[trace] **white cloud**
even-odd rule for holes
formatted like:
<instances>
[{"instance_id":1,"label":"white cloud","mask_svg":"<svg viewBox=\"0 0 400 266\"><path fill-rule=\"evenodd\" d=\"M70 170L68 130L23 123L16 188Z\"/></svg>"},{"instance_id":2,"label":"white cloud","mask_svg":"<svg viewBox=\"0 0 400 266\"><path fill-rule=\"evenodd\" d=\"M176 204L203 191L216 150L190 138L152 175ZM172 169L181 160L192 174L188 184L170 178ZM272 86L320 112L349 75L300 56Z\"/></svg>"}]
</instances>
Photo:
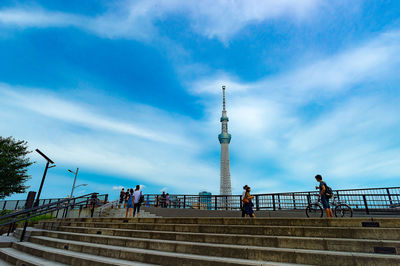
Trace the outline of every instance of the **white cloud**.
<instances>
[{"instance_id":1,"label":"white cloud","mask_svg":"<svg viewBox=\"0 0 400 266\"><path fill-rule=\"evenodd\" d=\"M122 186L113 186L112 189L118 191L123 190L121 189L125 187Z\"/></svg>"},{"instance_id":2,"label":"white cloud","mask_svg":"<svg viewBox=\"0 0 400 266\"><path fill-rule=\"evenodd\" d=\"M217 38L225 43L238 32L248 25L262 22L266 20L284 17L298 21L309 18L312 12L320 6L320 0L305 0L301 1L291 0L283 0L279 1L269 0L265 1L249 0L230 1L226 0L185 1L171 0L149 0L145 1L127 1L113 5L106 13L93 17L78 15L46 10L35 7L17 7L0 10L0 24L22 28L33 27L77 27L94 33L107 38L130 38L142 40L150 40L158 33L154 25L156 21L165 20L171 15L180 15L185 16L189 19L191 28L198 33L210 38Z\"/></svg>"}]
</instances>

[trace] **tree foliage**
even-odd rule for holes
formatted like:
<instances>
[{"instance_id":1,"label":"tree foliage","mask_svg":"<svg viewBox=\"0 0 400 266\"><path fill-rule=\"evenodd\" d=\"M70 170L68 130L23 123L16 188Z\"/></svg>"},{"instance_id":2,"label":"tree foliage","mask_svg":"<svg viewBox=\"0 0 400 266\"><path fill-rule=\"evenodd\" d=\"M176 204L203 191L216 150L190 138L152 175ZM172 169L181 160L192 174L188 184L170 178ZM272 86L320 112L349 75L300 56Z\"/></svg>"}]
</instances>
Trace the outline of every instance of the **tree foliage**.
<instances>
[{"instance_id":1,"label":"tree foliage","mask_svg":"<svg viewBox=\"0 0 400 266\"><path fill-rule=\"evenodd\" d=\"M27 156L30 152L28 149L26 141L15 140L14 138L10 137L4 138L0 136L0 199L1 199L14 193L24 193L28 187L23 184L31 177L27 173L29 165L33 164Z\"/></svg>"}]
</instances>

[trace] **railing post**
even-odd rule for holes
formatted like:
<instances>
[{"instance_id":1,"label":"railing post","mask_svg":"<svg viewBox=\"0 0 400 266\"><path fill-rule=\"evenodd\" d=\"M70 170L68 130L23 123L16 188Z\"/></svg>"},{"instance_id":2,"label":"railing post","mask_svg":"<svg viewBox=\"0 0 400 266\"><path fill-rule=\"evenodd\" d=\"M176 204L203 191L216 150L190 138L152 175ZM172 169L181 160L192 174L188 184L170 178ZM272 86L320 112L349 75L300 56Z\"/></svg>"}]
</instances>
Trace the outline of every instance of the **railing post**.
<instances>
[{"instance_id":1,"label":"railing post","mask_svg":"<svg viewBox=\"0 0 400 266\"><path fill-rule=\"evenodd\" d=\"M199 211L201 208L201 198L199 194L198 201Z\"/></svg>"},{"instance_id":2,"label":"railing post","mask_svg":"<svg viewBox=\"0 0 400 266\"><path fill-rule=\"evenodd\" d=\"M17 207L19 203L19 200L17 200L14 210L17 210Z\"/></svg>"},{"instance_id":3,"label":"railing post","mask_svg":"<svg viewBox=\"0 0 400 266\"><path fill-rule=\"evenodd\" d=\"M296 209L295 195L296 194L292 193L293 203L293 208Z\"/></svg>"},{"instance_id":4,"label":"railing post","mask_svg":"<svg viewBox=\"0 0 400 266\"><path fill-rule=\"evenodd\" d=\"M308 206L310 203L311 205L311 196L310 192L308 192L307 199Z\"/></svg>"},{"instance_id":5,"label":"railing post","mask_svg":"<svg viewBox=\"0 0 400 266\"><path fill-rule=\"evenodd\" d=\"M105 205L108 201L108 194L105 195L104 203Z\"/></svg>"},{"instance_id":6,"label":"railing post","mask_svg":"<svg viewBox=\"0 0 400 266\"><path fill-rule=\"evenodd\" d=\"M281 203L280 198L280 194L277 195L278 199L278 209L281 210Z\"/></svg>"},{"instance_id":7,"label":"railing post","mask_svg":"<svg viewBox=\"0 0 400 266\"><path fill-rule=\"evenodd\" d=\"M272 198L273 208L274 212L276 210L275 201L275 196L276 195L272 194Z\"/></svg>"},{"instance_id":8,"label":"railing post","mask_svg":"<svg viewBox=\"0 0 400 266\"><path fill-rule=\"evenodd\" d=\"M3 205L3 209L1 210L4 210L6 206L7 201L5 200Z\"/></svg>"},{"instance_id":9,"label":"railing post","mask_svg":"<svg viewBox=\"0 0 400 266\"><path fill-rule=\"evenodd\" d=\"M259 195L257 195L255 196L256 202L256 210L259 211L260 210L259 203Z\"/></svg>"},{"instance_id":10,"label":"railing post","mask_svg":"<svg viewBox=\"0 0 400 266\"><path fill-rule=\"evenodd\" d=\"M243 207L242 199L243 201L242 196L241 194L239 197L240 201L239 205L240 203L240 209L244 208Z\"/></svg>"},{"instance_id":11,"label":"railing post","mask_svg":"<svg viewBox=\"0 0 400 266\"><path fill-rule=\"evenodd\" d=\"M217 196L214 196L215 200L215 210L219 209L218 208L218 204L217 203L218 199L217 201Z\"/></svg>"},{"instance_id":12,"label":"railing post","mask_svg":"<svg viewBox=\"0 0 400 266\"><path fill-rule=\"evenodd\" d=\"M386 188L386 189L388 196L388 197L391 207L393 204L390 193L389 188Z\"/></svg>"},{"instance_id":13,"label":"railing post","mask_svg":"<svg viewBox=\"0 0 400 266\"><path fill-rule=\"evenodd\" d=\"M226 210L228 210L228 196L225 196L225 202Z\"/></svg>"},{"instance_id":14,"label":"railing post","mask_svg":"<svg viewBox=\"0 0 400 266\"><path fill-rule=\"evenodd\" d=\"M365 207L366 214L369 214L368 203L367 205L366 195L362 195Z\"/></svg>"},{"instance_id":15,"label":"railing post","mask_svg":"<svg viewBox=\"0 0 400 266\"><path fill-rule=\"evenodd\" d=\"M184 195L183 206L184 210L186 207L186 195Z\"/></svg>"}]
</instances>

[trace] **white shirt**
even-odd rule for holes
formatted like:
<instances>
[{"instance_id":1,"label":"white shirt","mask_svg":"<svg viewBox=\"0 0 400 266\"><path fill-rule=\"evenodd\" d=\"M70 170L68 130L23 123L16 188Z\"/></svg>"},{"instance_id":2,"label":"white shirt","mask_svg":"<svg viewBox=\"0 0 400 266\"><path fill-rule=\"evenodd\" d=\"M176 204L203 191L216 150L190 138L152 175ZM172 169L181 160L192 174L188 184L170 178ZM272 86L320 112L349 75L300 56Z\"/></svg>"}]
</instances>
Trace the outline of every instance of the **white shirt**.
<instances>
[{"instance_id":1,"label":"white shirt","mask_svg":"<svg viewBox=\"0 0 400 266\"><path fill-rule=\"evenodd\" d=\"M141 191L139 190L135 190L133 194L134 198L134 204L138 203L140 199L141 193Z\"/></svg>"},{"instance_id":2,"label":"white shirt","mask_svg":"<svg viewBox=\"0 0 400 266\"><path fill-rule=\"evenodd\" d=\"M246 190L244 190L242 194L242 200L245 198Z\"/></svg>"}]
</instances>

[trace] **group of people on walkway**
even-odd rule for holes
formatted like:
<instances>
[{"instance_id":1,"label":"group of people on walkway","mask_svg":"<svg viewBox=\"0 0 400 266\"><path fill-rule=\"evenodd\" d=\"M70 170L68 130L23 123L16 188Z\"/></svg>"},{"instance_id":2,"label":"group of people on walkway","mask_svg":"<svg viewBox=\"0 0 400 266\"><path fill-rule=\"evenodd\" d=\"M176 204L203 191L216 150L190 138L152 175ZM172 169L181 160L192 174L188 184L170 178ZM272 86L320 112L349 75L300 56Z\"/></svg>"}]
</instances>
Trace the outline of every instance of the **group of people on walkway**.
<instances>
[{"instance_id":1,"label":"group of people on walkway","mask_svg":"<svg viewBox=\"0 0 400 266\"><path fill-rule=\"evenodd\" d=\"M164 190L160 196L156 196L154 204L155 207L168 208L170 205L170 197L169 193L165 193L165 191Z\"/></svg>"},{"instance_id":2,"label":"group of people on walkway","mask_svg":"<svg viewBox=\"0 0 400 266\"><path fill-rule=\"evenodd\" d=\"M140 185L136 185L136 186L135 190L131 188L132 189L127 189L126 193L122 187L120 194L120 198L118 208L122 208L121 207L123 203L123 208L126 208L126 217L133 217L137 214L137 217L141 216L140 215L140 207L144 200L144 196L141 190L140 189ZM133 212L133 216L132 215L132 210Z\"/></svg>"}]
</instances>

